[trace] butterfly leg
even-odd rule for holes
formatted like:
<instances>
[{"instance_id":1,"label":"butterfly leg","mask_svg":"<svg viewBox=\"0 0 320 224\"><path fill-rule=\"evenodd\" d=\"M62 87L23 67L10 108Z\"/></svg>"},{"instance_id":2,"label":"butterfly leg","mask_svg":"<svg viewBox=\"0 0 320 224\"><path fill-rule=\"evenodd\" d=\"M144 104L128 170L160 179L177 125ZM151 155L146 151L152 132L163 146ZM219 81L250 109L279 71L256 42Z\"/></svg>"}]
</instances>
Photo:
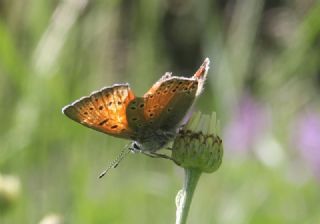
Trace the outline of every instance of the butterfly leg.
<instances>
[{"instance_id":1,"label":"butterfly leg","mask_svg":"<svg viewBox=\"0 0 320 224\"><path fill-rule=\"evenodd\" d=\"M169 159L169 160L173 160L172 157L168 156L164 154L157 153L153 152L151 152L151 155L154 155L155 157Z\"/></svg>"},{"instance_id":2,"label":"butterfly leg","mask_svg":"<svg viewBox=\"0 0 320 224\"><path fill-rule=\"evenodd\" d=\"M162 158L167 159L172 161L176 164L179 165L173 158L164 154L157 153L155 152L151 152L141 151L142 154L143 152L143 154L148 156L152 158Z\"/></svg>"},{"instance_id":3,"label":"butterfly leg","mask_svg":"<svg viewBox=\"0 0 320 224\"><path fill-rule=\"evenodd\" d=\"M172 160L172 158L166 155L153 152L141 151L139 152L144 153L142 154L146 155L153 158L163 158Z\"/></svg>"}]
</instances>

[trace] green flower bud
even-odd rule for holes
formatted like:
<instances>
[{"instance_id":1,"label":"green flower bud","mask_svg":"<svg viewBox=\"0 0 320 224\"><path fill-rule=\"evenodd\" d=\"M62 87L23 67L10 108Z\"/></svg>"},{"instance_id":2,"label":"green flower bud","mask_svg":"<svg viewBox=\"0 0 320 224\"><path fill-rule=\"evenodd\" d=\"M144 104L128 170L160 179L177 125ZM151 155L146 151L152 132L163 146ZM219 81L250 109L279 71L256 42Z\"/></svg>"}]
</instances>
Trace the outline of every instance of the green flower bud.
<instances>
[{"instance_id":1,"label":"green flower bud","mask_svg":"<svg viewBox=\"0 0 320 224\"><path fill-rule=\"evenodd\" d=\"M182 167L192 169L196 169L202 172L210 173L216 171L220 166L222 161L223 151L223 147L221 138L217 134L218 127L218 123L216 120L216 116L215 112L210 115L204 115L199 112L194 114L184 128L180 130L177 136L174 141L172 149L172 157L175 161L178 164Z\"/></svg>"}]
</instances>

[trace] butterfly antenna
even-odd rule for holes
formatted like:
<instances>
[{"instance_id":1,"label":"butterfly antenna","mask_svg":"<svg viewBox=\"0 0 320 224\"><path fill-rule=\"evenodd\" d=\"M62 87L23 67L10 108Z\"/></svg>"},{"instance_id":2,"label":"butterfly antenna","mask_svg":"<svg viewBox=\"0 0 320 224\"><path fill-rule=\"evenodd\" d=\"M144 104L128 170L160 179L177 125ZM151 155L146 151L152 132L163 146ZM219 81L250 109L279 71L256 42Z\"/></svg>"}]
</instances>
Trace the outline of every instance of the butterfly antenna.
<instances>
[{"instance_id":1,"label":"butterfly antenna","mask_svg":"<svg viewBox=\"0 0 320 224\"><path fill-rule=\"evenodd\" d=\"M130 148L129 150L128 145L126 145L124 149L123 149L115 160L111 162L109 166L99 175L99 179L106 175L106 174L110 169L115 168L116 168L123 159L127 156L130 151Z\"/></svg>"}]
</instances>

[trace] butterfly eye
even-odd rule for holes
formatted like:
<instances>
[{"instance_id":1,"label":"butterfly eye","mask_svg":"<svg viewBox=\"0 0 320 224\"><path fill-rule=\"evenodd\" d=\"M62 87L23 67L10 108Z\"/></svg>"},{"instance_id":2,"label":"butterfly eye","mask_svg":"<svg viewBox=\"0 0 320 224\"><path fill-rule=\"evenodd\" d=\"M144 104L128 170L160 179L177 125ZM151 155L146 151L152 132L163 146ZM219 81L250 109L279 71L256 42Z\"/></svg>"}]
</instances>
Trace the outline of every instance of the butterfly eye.
<instances>
[{"instance_id":1,"label":"butterfly eye","mask_svg":"<svg viewBox=\"0 0 320 224\"><path fill-rule=\"evenodd\" d=\"M134 142L132 146L133 146L134 149L139 150L140 150L140 147L138 146L139 145Z\"/></svg>"}]
</instances>

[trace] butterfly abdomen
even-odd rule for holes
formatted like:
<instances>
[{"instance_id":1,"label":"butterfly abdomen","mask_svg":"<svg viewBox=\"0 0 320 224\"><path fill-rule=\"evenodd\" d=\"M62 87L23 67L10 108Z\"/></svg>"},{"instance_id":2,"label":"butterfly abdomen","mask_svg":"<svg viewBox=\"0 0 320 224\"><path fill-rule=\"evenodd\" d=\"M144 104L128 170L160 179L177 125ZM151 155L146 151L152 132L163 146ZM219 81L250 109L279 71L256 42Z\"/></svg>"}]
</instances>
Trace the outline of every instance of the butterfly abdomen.
<instances>
[{"instance_id":1,"label":"butterfly abdomen","mask_svg":"<svg viewBox=\"0 0 320 224\"><path fill-rule=\"evenodd\" d=\"M146 130L147 132L142 136L136 140L136 142L139 146L141 151L144 151L155 152L160 149L164 147L166 145L173 139L176 134L176 132L174 131L165 131L158 129L159 130L152 129L154 130Z\"/></svg>"}]
</instances>

